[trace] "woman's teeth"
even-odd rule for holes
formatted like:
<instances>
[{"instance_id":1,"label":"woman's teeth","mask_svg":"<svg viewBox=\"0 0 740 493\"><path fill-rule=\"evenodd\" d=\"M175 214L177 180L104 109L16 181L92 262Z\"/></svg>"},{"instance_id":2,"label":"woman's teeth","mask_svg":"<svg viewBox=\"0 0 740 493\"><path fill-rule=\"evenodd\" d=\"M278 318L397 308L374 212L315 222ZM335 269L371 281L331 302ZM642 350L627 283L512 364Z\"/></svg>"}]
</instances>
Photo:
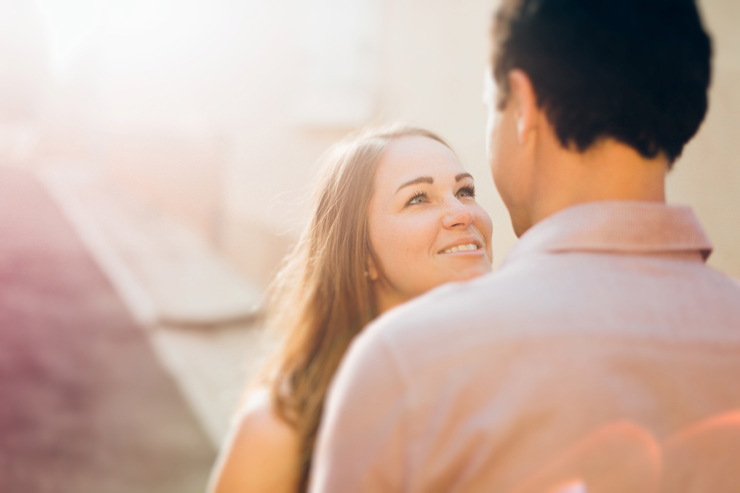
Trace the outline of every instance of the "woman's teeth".
<instances>
[{"instance_id":1,"label":"woman's teeth","mask_svg":"<svg viewBox=\"0 0 740 493\"><path fill-rule=\"evenodd\" d=\"M465 245L460 245L449 248L442 251L441 254L452 253L454 253L460 251L474 251L478 249L478 246L475 244L463 244Z\"/></svg>"}]
</instances>

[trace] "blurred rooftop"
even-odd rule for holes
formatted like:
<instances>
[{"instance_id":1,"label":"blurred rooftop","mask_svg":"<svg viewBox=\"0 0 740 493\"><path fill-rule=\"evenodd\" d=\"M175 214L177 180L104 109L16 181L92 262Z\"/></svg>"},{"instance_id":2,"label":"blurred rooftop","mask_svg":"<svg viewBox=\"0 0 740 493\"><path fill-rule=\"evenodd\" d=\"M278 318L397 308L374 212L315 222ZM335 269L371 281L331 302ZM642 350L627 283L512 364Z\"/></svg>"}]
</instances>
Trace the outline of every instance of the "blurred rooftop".
<instances>
[{"instance_id":1,"label":"blurred rooftop","mask_svg":"<svg viewBox=\"0 0 740 493\"><path fill-rule=\"evenodd\" d=\"M183 225L150 205L138 200L89 168L56 165L44 168L39 173L41 179L89 251L147 335L164 367L172 374L214 445L220 446L245 385L272 346L267 334L254 324L262 301L262 290L238 273L235 268L212 247Z\"/></svg>"}]
</instances>

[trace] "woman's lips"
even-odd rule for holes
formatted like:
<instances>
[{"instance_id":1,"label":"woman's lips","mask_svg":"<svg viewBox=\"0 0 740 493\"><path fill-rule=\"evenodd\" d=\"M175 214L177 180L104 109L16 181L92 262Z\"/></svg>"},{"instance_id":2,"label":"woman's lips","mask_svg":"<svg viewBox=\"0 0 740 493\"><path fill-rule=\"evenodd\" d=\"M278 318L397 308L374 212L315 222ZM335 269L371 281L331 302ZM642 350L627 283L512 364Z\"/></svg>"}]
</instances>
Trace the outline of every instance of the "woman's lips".
<instances>
[{"instance_id":1,"label":"woman's lips","mask_svg":"<svg viewBox=\"0 0 740 493\"><path fill-rule=\"evenodd\" d=\"M439 252L441 254L447 254L452 253L472 251L476 251L480 249L480 245L473 243L469 243L465 244L461 244L447 248Z\"/></svg>"}]
</instances>

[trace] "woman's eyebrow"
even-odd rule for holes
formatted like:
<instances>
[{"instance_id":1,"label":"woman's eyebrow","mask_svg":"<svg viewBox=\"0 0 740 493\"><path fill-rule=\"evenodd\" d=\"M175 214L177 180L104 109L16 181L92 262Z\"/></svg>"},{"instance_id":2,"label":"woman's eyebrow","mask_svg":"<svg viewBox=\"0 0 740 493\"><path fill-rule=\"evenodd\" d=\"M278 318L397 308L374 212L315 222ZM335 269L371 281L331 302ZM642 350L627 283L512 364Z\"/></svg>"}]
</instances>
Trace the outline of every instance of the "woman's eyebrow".
<instances>
[{"instance_id":1,"label":"woman's eyebrow","mask_svg":"<svg viewBox=\"0 0 740 493\"><path fill-rule=\"evenodd\" d=\"M424 183L433 184L434 180L431 176L421 176L414 179L408 181L404 183L397 189L396 193L402 189L408 186L420 183Z\"/></svg>"},{"instance_id":2,"label":"woman's eyebrow","mask_svg":"<svg viewBox=\"0 0 740 493\"><path fill-rule=\"evenodd\" d=\"M408 181L399 186L396 193L402 189L408 186L420 183L424 183L433 184L435 180L430 176L421 176L414 179ZM465 172L455 175L455 181L458 182L465 178L469 178L473 179L472 174Z\"/></svg>"}]
</instances>

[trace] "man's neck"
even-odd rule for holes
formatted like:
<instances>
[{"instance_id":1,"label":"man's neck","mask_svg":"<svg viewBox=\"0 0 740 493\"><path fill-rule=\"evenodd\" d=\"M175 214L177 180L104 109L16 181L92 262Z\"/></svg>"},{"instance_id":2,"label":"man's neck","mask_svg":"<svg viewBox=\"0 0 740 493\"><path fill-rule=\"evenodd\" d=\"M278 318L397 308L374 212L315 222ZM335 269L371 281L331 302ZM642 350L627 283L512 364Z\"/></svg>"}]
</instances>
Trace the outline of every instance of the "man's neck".
<instances>
[{"instance_id":1,"label":"man's neck","mask_svg":"<svg viewBox=\"0 0 740 493\"><path fill-rule=\"evenodd\" d=\"M583 153L544 145L539 156L537 180L533 185L533 206L531 210L531 225L535 224L541 220L564 209L581 203L612 200L665 202L665 179L668 169L668 161L663 155L648 160L632 148L614 140L606 140L595 145Z\"/></svg>"}]
</instances>

